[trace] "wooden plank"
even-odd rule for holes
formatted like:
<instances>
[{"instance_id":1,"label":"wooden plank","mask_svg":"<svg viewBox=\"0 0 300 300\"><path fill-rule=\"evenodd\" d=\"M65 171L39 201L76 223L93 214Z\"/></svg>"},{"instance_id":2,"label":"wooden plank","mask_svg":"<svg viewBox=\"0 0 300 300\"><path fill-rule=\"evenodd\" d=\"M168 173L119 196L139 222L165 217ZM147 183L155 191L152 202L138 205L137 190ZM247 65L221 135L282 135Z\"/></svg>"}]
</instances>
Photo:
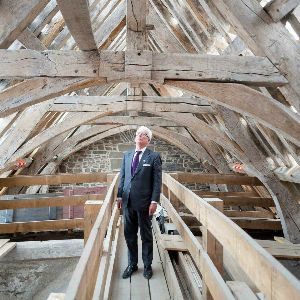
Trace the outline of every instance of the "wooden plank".
<instances>
[{"instance_id":1,"label":"wooden plank","mask_svg":"<svg viewBox=\"0 0 300 300\"><path fill-rule=\"evenodd\" d=\"M0 8L0 17L1 21L0 30L0 48L8 48L11 44L18 36L34 19L42 10L48 4L49 0L43 0L41 1L37 0L33 0L29 2L25 0L12 0L8 1L1 1Z\"/></svg>"},{"instance_id":2,"label":"wooden plank","mask_svg":"<svg viewBox=\"0 0 300 300\"><path fill-rule=\"evenodd\" d=\"M237 300L245 300L243 299L252 300L257 300L257 298L256 296L250 288L244 282L234 281L226 281L227 284L231 290L233 294Z\"/></svg>"},{"instance_id":3,"label":"wooden plank","mask_svg":"<svg viewBox=\"0 0 300 300\"><path fill-rule=\"evenodd\" d=\"M157 299L168 300L170 299L170 295L168 289L167 283L164 272L163 267L163 262L158 249L159 246L154 233L153 231L153 263L152 261L153 277L147 282L149 283L150 299ZM153 220L152 224L157 223L156 220Z\"/></svg>"},{"instance_id":4,"label":"wooden plank","mask_svg":"<svg viewBox=\"0 0 300 300\"><path fill-rule=\"evenodd\" d=\"M265 57L249 56L230 56L194 55L196 54L151 53L148 51L143 51L138 53L133 51L125 51L125 53L102 50L99 56L93 52L64 50L64 51L49 50L41 52L25 49L12 51L0 50L0 66L1 78L6 79L14 78L47 77L79 77L94 78L112 80L124 79L129 80L132 75L126 76L126 70L134 63L140 74L151 74L151 78L146 78L161 82L167 79L180 79L202 81L236 82L243 83L256 84L262 86L277 86L286 84L288 82L269 61ZM139 78L143 82L145 78Z\"/></svg>"},{"instance_id":5,"label":"wooden plank","mask_svg":"<svg viewBox=\"0 0 300 300\"><path fill-rule=\"evenodd\" d=\"M112 250L110 260L109 269L108 269L106 282L104 295L103 299L107 300L111 299L112 288L113 282L112 284L114 271L116 267L116 258L117 250L120 244L120 242L119 241L123 232L123 228L121 224L120 225L118 229L117 227L115 238L112 245Z\"/></svg>"},{"instance_id":6,"label":"wooden plank","mask_svg":"<svg viewBox=\"0 0 300 300\"><path fill-rule=\"evenodd\" d=\"M219 197L224 201L224 205L229 206L247 206L266 207L273 207L275 206L274 202L272 198L249 197L228 197L224 196L226 197ZM204 200L208 200L212 198L205 198L203 197Z\"/></svg>"},{"instance_id":7,"label":"wooden plank","mask_svg":"<svg viewBox=\"0 0 300 300\"><path fill-rule=\"evenodd\" d=\"M231 218L232 217L241 217L260 218L274 218L274 214L270 211L257 211L259 210L253 211L248 211L228 210L224 210L224 215Z\"/></svg>"},{"instance_id":8,"label":"wooden plank","mask_svg":"<svg viewBox=\"0 0 300 300\"><path fill-rule=\"evenodd\" d=\"M17 243L15 242L9 242L7 243L0 248L0 258L2 258L3 257L13 249L16 247Z\"/></svg>"},{"instance_id":9,"label":"wooden plank","mask_svg":"<svg viewBox=\"0 0 300 300\"><path fill-rule=\"evenodd\" d=\"M117 226L117 222L121 220L119 220L119 209L115 206L112 213L108 227L107 234L103 243L103 250L101 258L95 286L93 293L93 300L103 299L106 285L108 271L111 261L111 254L112 244L116 234L117 238L119 234L119 229Z\"/></svg>"},{"instance_id":10,"label":"wooden plank","mask_svg":"<svg viewBox=\"0 0 300 300\"><path fill-rule=\"evenodd\" d=\"M86 244L92 228L93 227L98 214L103 203L103 201L86 201L84 207L84 243Z\"/></svg>"},{"instance_id":11,"label":"wooden plank","mask_svg":"<svg viewBox=\"0 0 300 300\"><path fill-rule=\"evenodd\" d=\"M9 242L9 239L0 239L0 248L8 242Z\"/></svg>"},{"instance_id":12,"label":"wooden plank","mask_svg":"<svg viewBox=\"0 0 300 300\"><path fill-rule=\"evenodd\" d=\"M273 0L269 2L268 2L266 6L264 8L272 18L276 23L282 19L300 4L299 1L300 0Z\"/></svg>"},{"instance_id":13,"label":"wooden plank","mask_svg":"<svg viewBox=\"0 0 300 300\"><path fill-rule=\"evenodd\" d=\"M229 174L219 174L193 173L189 173L177 172L179 173L174 173L174 178L181 182L188 183L206 183L221 184L244 185L259 186L263 185L259 180L258 178L254 177L245 176ZM171 176L173 176L172 174L171 172Z\"/></svg>"},{"instance_id":14,"label":"wooden plank","mask_svg":"<svg viewBox=\"0 0 300 300\"><path fill-rule=\"evenodd\" d=\"M142 249L142 243L140 233L138 235L138 253L139 269L131 276L130 281L130 299L133 300L137 300L141 299L150 300L151 298L148 281L143 276L143 270ZM152 275L155 276L155 274Z\"/></svg>"},{"instance_id":15,"label":"wooden plank","mask_svg":"<svg viewBox=\"0 0 300 300\"><path fill-rule=\"evenodd\" d=\"M220 275L222 276L224 272L223 263L223 247L220 243L211 233L209 229L204 226L203 227L202 231L203 239L202 237L203 244L202 242L203 247L211 259ZM213 198L213 199L208 200L208 203L217 209L221 212L223 212L223 201L217 198ZM213 299L211 289L206 283L204 279L203 286L203 296L204 300Z\"/></svg>"},{"instance_id":16,"label":"wooden plank","mask_svg":"<svg viewBox=\"0 0 300 300\"><path fill-rule=\"evenodd\" d=\"M123 231L124 229L124 225L122 224L120 229L121 233L120 239L118 247L116 254L116 265L114 271L114 273L112 279L112 286L111 299L121 299L130 300L130 279L124 279L123 280L122 275L124 271L128 265L128 254L127 247Z\"/></svg>"},{"instance_id":17,"label":"wooden plank","mask_svg":"<svg viewBox=\"0 0 300 300\"><path fill-rule=\"evenodd\" d=\"M94 182L107 182L107 174L103 173L89 173L71 174L67 174L61 173L63 174L47 175L39 175L31 176L21 175L13 177L5 178L0 178L0 186L14 187L17 186L42 185L54 185L66 183L71 183Z\"/></svg>"},{"instance_id":18,"label":"wooden plank","mask_svg":"<svg viewBox=\"0 0 300 300\"><path fill-rule=\"evenodd\" d=\"M65 293L50 293L50 294L47 299L48 300L64 300L65 298Z\"/></svg>"},{"instance_id":19,"label":"wooden plank","mask_svg":"<svg viewBox=\"0 0 300 300\"><path fill-rule=\"evenodd\" d=\"M232 217L231 220L244 229L249 229L268 230L282 230L282 228L281 223L279 219L268 219L248 218L244 217L240 218L236 217Z\"/></svg>"},{"instance_id":20,"label":"wooden plank","mask_svg":"<svg viewBox=\"0 0 300 300\"><path fill-rule=\"evenodd\" d=\"M89 3L85 0L57 0L57 3L67 26L76 43L80 50L84 50L87 51L92 50L96 50L97 46L94 37L91 22L89 10Z\"/></svg>"},{"instance_id":21,"label":"wooden plank","mask_svg":"<svg viewBox=\"0 0 300 300\"><path fill-rule=\"evenodd\" d=\"M290 273L265 250L260 246L248 235L228 218L210 206L200 198L183 186L175 181L170 175L163 174L163 182L172 190L174 194L181 197L180 199L202 224L204 224L221 243L226 251L230 252L237 264L242 268L245 273L250 274L253 282L266 296L270 298L275 294L278 299L296 298L300 298L300 288L299 281Z\"/></svg>"},{"instance_id":22,"label":"wooden plank","mask_svg":"<svg viewBox=\"0 0 300 300\"><path fill-rule=\"evenodd\" d=\"M273 256L277 258L278 259L283 259L300 260L300 245L296 244L288 243L281 243L276 241L262 240L256 240L257 244L258 243Z\"/></svg>"},{"instance_id":23,"label":"wooden plank","mask_svg":"<svg viewBox=\"0 0 300 300\"><path fill-rule=\"evenodd\" d=\"M7 233L28 232L51 231L61 230L65 229L84 228L84 219L82 218L78 218L76 219L66 219L54 220L40 221L22 222L8 223L4 223L0 224L0 233Z\"/></svg>"},{"instance_id":24,"label":"wooden plank","mask_svg":"<svg viewBox=\"0 0 300 300\"><path fill-rule=\"evenodd\" d=\"M43 194L40 194L40 198L31 199L33 198L10 199L0 200L0 210L8 209L25 208L50 207L61 206L78 205L82 205L88 200L103 200L106 196L102 194L90 194L84 195L66 196L42 197Z\"/></svg>"},{"instance_id":25,"label":"wooden plank","mask_svg":"<svg viewBox=\"0 0 300 300\"><path fill-rule=\"evenodd\" d=\"M214 299L234 299L232 295L220 274L208 255L202 246L183 221L170 203L168 199L161 195L161 202L163 207L167 210L168 216L170 216L180 234L188 248L199 270L202 275L203 283L207 285Z\"/></svg>"}]
</instances>

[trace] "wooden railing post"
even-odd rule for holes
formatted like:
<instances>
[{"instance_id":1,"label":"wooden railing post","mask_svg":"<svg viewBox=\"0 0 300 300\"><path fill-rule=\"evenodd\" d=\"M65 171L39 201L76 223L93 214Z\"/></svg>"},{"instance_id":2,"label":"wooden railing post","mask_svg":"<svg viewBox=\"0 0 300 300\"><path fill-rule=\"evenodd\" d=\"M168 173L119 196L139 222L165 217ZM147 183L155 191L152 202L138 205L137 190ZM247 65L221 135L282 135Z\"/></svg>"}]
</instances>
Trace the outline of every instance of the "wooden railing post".
<instances>
[{"instance_id":1,"label":"wooden railing post","mask_svg":"<svg viewBox=\"0 0 300 300\"><path fill-rule=\"evenodd\" d=\"M84 211L84 243L85 245L87 241L91 231L96 219L99 212L103 203L103 201L91 200L85 202Z\"/></svg>"},{"instance_id":2,"label":"wooden railing post","mask_svg":"<svg viewBox=\"0 0 300 300\"><path fill-rule=\"evenodd\" d=\"M210 257L212 261L221 275L222 277L223 273L223 248L222 246L206 227L203 227L202 236L203 234L203 246L205 250ZM217 198L202 198L214 207L220 211L223 212L223 202L221 199ZM204 281L203 288L203 299L208 300L213 299L213 298L205 283L205 279Z\"/></svg>"}]
</instances>

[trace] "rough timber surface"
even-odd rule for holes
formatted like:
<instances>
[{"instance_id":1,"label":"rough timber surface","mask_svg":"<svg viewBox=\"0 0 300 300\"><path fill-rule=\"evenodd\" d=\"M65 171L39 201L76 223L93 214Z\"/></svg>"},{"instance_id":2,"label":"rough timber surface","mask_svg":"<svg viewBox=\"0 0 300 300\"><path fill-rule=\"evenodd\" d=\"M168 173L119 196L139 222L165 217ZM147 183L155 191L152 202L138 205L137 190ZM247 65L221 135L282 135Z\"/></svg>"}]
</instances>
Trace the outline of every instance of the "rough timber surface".
<instances>
[{"instance_id":1,"label":"rough timber surface","mask_svg":"<svg viewBox=\"0 0 300 300\"><path fill-rule=\"evenodd\" d=\"M138 271L133 274L131 278L127 279L122 279L122 274L128 264L127 257L127 248L122 226L119 244L117 251L116 264L112 279L112 285L111 300L125 299L132 300L137 300L160 299L165 300L170 299L166 281L163 270L162 264L155 239L155 237L153 243L153 262L152 266L153 270L153 277L148 281L143 276L143 265L141 251L142 247L140 237L138 235L139 256Z\"/></svg>"}]
</instances>

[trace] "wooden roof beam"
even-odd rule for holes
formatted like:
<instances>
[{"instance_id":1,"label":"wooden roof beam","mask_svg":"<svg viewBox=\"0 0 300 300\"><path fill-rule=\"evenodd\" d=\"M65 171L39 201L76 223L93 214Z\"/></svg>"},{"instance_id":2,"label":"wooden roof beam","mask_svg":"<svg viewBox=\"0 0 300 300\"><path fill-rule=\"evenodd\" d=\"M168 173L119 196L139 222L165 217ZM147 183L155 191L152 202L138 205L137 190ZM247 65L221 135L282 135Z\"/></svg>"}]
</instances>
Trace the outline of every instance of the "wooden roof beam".
<instances>
[{"instance_id":1,"label":"wooden roof beam","mask_svg":"<svg viewBox=\"0 0 300 300\"><path fill-rule=\"evenodd\" d=\"M86 0L57 0L57 3L62 14L66 24L69 30L80 50L90 51L91 50L96 50L97 48L93 33L92 28L89 10L88 3Z\"/></svg>"},{"instance_id":2,"label":"wooden roof beam","mask_svg":"<svg viewBox=\"0 0 300 300\"><path fill-rule=\"evenodd\" d=\"M169 53L153 53L149 51L135 51L115 52L107 50L101 51L99 60L98 54L93 52L79 51L48 51L38 52L27 49L14 51L0 50L0 73L2 78L56 77L72 77L99 78L110 80L135 81L148 82L153 81L162 82L167 79L193 80L198 81L231 82L236 82L262 86L278 86L286 84L287 81L267 58L261 57L253 57L247 56L243 57Z\"/></svg>"},{"instance_id":3,"label":"wooden roof beam","mask_svg":"<svg viewBox=\"0 0 300 300\"><path fill-rule=\"evenodd\" d=\"M1 21L0 32L0 48L4 49L9 47L14 40L16 40L18 36L35 18L45 7L48 4L49 0L33 0L29 1L23 0L11 0L9 1L1 1L0 6L0 17Z\"/></svg>"},{"instance_id":4,"label":"wooden roof beam","mask_svg":"<svg viewBox=\"0 0 300 300\"><path fill-rule=\"evenodd\" d=\"M273 22L277 22L284 18L287 15L299 5L299 0L273 0L269 2L268 2L266 6L264 8L272 18L275 21Z\"/></svg>"},{"instance_id":5,"label":"wooden roof beam","mask_svg":"<svg viewBox=\"0 0 300 300\"><path fill-rule=\"evenodd\" d=\"M235 111L249 116L254 118L272 130L279 131L282 135L290 140L297 145L300 146L300 119L298 115L282 104L270 97L268 97L257 91L246 86L233 84L205 83L194 82L170 81L170 85L195 93L197 95L204 97L211 101Z\"/></svg>"}]
</instances>

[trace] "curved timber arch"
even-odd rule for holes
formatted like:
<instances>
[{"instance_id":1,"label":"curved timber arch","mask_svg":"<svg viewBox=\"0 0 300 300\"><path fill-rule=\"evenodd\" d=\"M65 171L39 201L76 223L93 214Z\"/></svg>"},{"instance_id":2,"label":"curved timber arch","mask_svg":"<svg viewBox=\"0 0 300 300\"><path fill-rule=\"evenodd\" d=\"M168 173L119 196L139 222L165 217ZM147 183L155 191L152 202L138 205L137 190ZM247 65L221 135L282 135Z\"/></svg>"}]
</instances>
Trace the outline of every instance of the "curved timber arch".
<instances>
[{"instance_id":1,"label":"curved timber arch","mask_svg":"<svg viewBox=\"0 0 300 300\"><path fill-rule=\"evenodd\" d=\"M273 130L278 131L285 137L300 147L300 117L290 109L272 98L261 93L244 85L231 83L217 83L205 82L183 81L166 81L166 84L186 91L191 92L197 96L202 97L212 102L228 108L239 113L241 113L251 117Z\"/></svg>"}]
</instances>

